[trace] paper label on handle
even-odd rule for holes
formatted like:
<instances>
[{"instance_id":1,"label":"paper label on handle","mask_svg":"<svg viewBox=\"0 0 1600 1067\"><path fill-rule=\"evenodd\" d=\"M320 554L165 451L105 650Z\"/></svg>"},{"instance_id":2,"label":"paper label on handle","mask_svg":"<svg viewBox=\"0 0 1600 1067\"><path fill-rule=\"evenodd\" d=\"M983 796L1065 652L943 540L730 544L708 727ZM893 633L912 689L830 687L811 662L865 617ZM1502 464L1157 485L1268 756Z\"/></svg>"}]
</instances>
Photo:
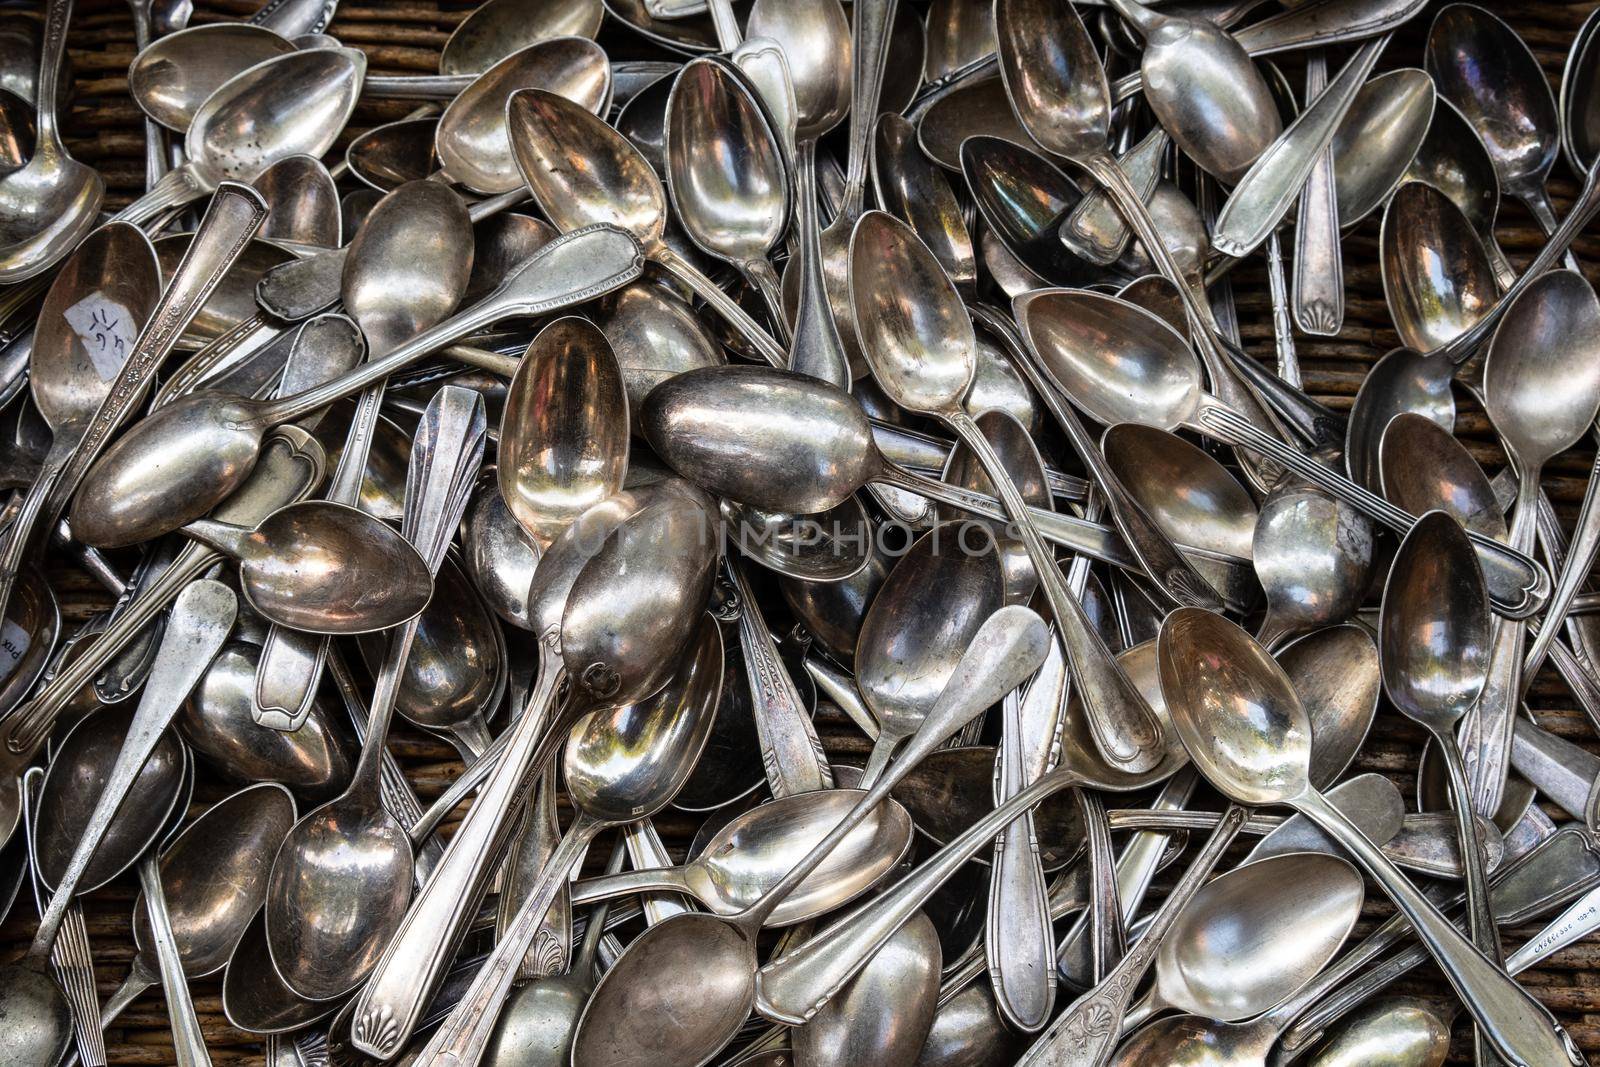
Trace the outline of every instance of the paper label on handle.
<instances>
[{"instance_id":1,"label":"paper label on handle","mask_svg":"<svg viewBox=\"0 0 1600 1067\"><path fill-rule=\"evenodd\" d=\"M139 332L139 326L134 316L123 305L96 291L66 310L63 317L81 339L84 348L102 381L109 381L116 377L131 350Z\"/></svg>"},{"instance_id":2,"label":"paper label on handle","mask_svg":"<svg viewBox=\"0 0 1600 1067\"><path fill-rule=\"evenodd\" d=\"M23 628L9 619L0 622L0 682L5 681L15 669L27 652L31 643L29 635Z\"/></svg>"}]
</instances>

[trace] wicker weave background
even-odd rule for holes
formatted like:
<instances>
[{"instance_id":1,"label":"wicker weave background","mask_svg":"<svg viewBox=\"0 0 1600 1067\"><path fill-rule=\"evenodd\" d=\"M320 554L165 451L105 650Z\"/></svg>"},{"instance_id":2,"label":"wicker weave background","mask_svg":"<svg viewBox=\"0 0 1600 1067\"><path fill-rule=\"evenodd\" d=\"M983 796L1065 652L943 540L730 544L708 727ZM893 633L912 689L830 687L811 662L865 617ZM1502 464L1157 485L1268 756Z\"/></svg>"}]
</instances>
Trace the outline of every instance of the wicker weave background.
<instances>
[{"instance_id":1,"label":"wicker weave background","mask_svg":"<svg viewBox=\"0 0 1600 1067\"><path fill-rule=\"evenodd\" d=\"M121 0L79 0L69 43L76 82L72 106L64 121L73 155L102 169L109 187L108 206L121 206L143 187L140 114L126 94L125 70L133 52L131 21ZM1345 243L1349 312L1341 336L1327 340L1297 339L1307 388L1337 408L1347 408L1369 364L1398 342L1383 302L1376 257L1377 217L1364 222ZM368 53L371 73L433 73L443 41L472 5L431 0L346 0L329 32ZM1600 942L1578 945L1521 978L1560 1018L1591 1057L1600 1056ZM135 885L128 878L84 901L103 999L121 981L134 952L128 925ZM1573 34L1594 4L1492 1L1488 5L1519 28L1556 84ZM106 1034L111 1063L158 1065L174 1063L163 1002L158 991L142 997ZM1391 774L1410 801L1422 732L1384 707L1356 769ZM460 771L451 748L400 723L390 743L426 803ZM219 978L193 982L194 998L217 1067L263 1061L259 1040L228 1027L219 1006ZM1600 752L1593 729L1548 667L1532 695L1537 717L1548 728ZM1271 360L1270 307L1263 273L1254 262L1235 274L1235 289L1246 341L1255 353ZM1567 523L1581 498L1594 454L1585 447L1554 460L1545 470L1545 483ZM1514 262L1524 264L1543 241L1526 211L1508 199L1500 213L1499 239ZM1480 409L1462 392L1457 430L1491 474L1505 462ZM104 606L104 594L84 576L62 565L53 570L64 614L75 622ZM1421 65L1421 43L1436 4L1395 39L1379 66ZM0 960L19 957L33 929L31 903L20 902L9 922L0 928ZM842 716L823 716L818 721L830 752L864 754L867 742ZM361 102L350 127L352 133L403 116L413 105L405 101ZM197 1L193 24L246 15L260 4L254 0ZM695 819L669 811L655 821L672 848L680 846L696 828ZM1577 188L1565 160L1560 160L1550 185L1561 214ZM1575 253L1600 282L1600 233L1592 232L1576 243ZM196 811L225 794L227 788L202 774L195 796ZM1386 899L1373 890L1358 936L1391 911ZM1437 974L1423 969L1398 989L1441 989ZM29 16L41 5L0 6L0 21ZM615 25L608 25L602 40L629 47ZM1464 1030L1458 1022L1455 1058L1465 1060ZM1507 945L1519 944L1532 927L1507 934ZM328 160L340 159L348 133Z\"/></svg>"}]
</instances>

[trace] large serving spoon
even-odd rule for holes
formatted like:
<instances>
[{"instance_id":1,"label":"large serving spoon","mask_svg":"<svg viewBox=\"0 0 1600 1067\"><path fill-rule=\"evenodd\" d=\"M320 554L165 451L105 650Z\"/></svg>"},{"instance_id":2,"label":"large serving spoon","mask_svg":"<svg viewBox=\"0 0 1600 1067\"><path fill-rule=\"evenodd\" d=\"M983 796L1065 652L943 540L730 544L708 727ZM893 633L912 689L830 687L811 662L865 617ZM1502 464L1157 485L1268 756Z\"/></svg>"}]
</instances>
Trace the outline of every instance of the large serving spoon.
<instances>
[{"instance_id":1,"label":"large serving spoon","mask_svg":"<svg viewBox=\"0 0 1600 1067\"><path fill-rule=\"evenodd\" d=\"M1488 676L1491 642L1488 609L1482 579L1461 526L1444 512L1429 512L1408 534L1395 558L1384 593L1380 628L1386 690L1397 709L1427 729L1446 766L1462 856L1465 862L1469 922L1474 943L1492 960L1498 959L1499 950L1468 779L1454 731L1458 722L1478 700Z\"/></svg>"},{"instance_id":2,"label":"large serving spoon","mask_svg":"<svg viewBox=\"0 0 1600 1067\"><path fill-rule=\"evenodd\" d=\"M733 1038L756 1000L756 935L775 909L889 793L897 779L973 717L1007 692L1041 663L1048 640L1041 620L1026 608L1011 606L999 610L980 632L923 727L886 773L802 860L753 905L728 918L694 913L679 914L653 927L631 945L604 978L586 1008L573 1044L573 1067L634 1067L670 1048L674 1062L697 1065L707 1062ZM688 958L697 961L691 969L682 966Z\"/></svg>"},{"instance_id":3,"label":"large serving spoon","mask_svg":"<svg viewBox=\"0 0 1600 1067\"><path fill-rule=\"evenodd\" d=\"M265 911L267 936L273 964L287 986L306 999L327 1000L349 991L367 975L399 923L410 898L415 859L407 831L382 803L382 757L404 667L419 624L415 617L390 634L383 665L378 674L360 757L345 792L303 817L288 834L272 866ZM437 569L460 520L484 449L485 419L481 394L448 385L431 400L413 444L402 533L416 549L430 573Z\"/></svg>"},{"instance_id":4,"label":"large serving spoon","mask_svg":"<svg viewBox=\"0 0 1600 1067\"><path fill-rule=\"evenodd\" d=\"M106 186L98 170L71 158L61 139L57 118L60 82L68 26L74 6L72 0L52 0L46 11L35 96L36 134L33 152L27 164L0 177L0 284L16 284L41 274L67 255L95 225Z\"/></svg>"},{"instance_id":5,"label":"large serving spoon","mask_svg":"<svg viewBox=\"0 0 1600 1067\"><path fill-rule=\"evenodd\" d=\"M1084 291L1051 290L1024 295L1014 303L1019 324L1056 384L1089 415L1107 424L1129 421L1171 430L1183 426L1238 446L1255 450L1385 525L1404 533L1416 519L1261 431L1200 388L1200 365L1179 334L1151 313L1115 298ZM1493 598L1500 612L1524 616L1539 608L1546 594L1547 573L1526 556L1489 540L1473 537Z\"/></svg>"},{"instance_id":6,"label":"large serving spoon","mask_svg":"<svg viewBox=\"0 0 1600 1067\"><path fill-rule=\"evenodd\" d=\"M1593 354L1600 350L1600 300L1582 275L1565 270L1546 273L1524 289L1501 319L1483 365L1483 403L1518 475L1517 494L1510 521L1509 543L1515 551L1533 552L1540 495L1540 472L1544 464L1582 439L1592 429L1600 403L1600 369L1594 366ZM1497 629L1484 693L1463 728L1463 748L1476 811L1487 814L1497 810L1508 764L1510 730L1523 690L1520 682L1527 625L1513 620Z\"/></svg>"},{"instance_id":7,"label":"large serving spoon","mask_svg":"<svg viewBox=\"0 0 1600 1067\"><path fill-rule=\"evenodd\" d=\"M669 245L663 236L667 198L660 179L635 147L602 120L567 99L537 88L514 92L507 105L508 128L517 163L535 200L558 230L571 231L597 223L608 223L634 234L647 256L690 288L774 366L787 366L788 354L721 289Z\"/></svg>"},{"instance_id":8,"label":"large serving spoon","mask_svg":"<svg viewBox=\"0 0 1600 1067\"><path fill-rule=\"evenodd\" d=\"M159 38L140 50L128 67L128 94L146 115L169 130L186 133L197 112L211 94L235 76L260 62L297 51L293 43L271 30L246 23L224 22L188 28Z\"/></svg>"},{"instance_id":9,"label":"large serving spoon","mask_svg":"<svg viewBox=\"0 0 1600 1067\"><path fill-rule=\"evenodd\" d=\"M673 680L656 696L638 705L623 705L592 712L571 729L566 741L564 767L568 793L577 814L467 994L419 1054L420 1062L477 1062L488 1042L517 969L558 890L592 840L605 829L647 818L664 807L688 778L710 735L722 674L722 630L713 617L703 614ZM693 702L680 699L680 690L697 692L702 699Z\"/></svg>"},{"instance_id":10,"label":"large serving spoon","mask_svg":"<svg viewBox=\"0 0 1600 1067\"><path fill-rule=\"evenodd\" d=\"M646 699L668 683L677 656L691 635L685 624L703 611L715 564L706 531L712 511L704 495L683 483L668 481L643 492L621 492L582 515L552 545L535 574L531 612L541 639L538 681L525 709L506 735L506 747L433 874L405 916L352 1009L354 1044L372 1055L392 1055L405 1045L471 918L479 887L493 869L490 859L521 799L527 778L551 756L574 720L586 712ZM570 671L577 694L547 721L556 693Z\"/></svg>"},{"instance_id":11,"label":"large serving spoon","mask_svg":"<svg viewBox=\"0 0 1600 1067\"><path fill-rule=\"evenodd\" d=\"M1493 160L1502 190L1522 201L1547 235L1556 232L1557 221L1544 185L1560 148L1560 119L1550 83L1538 61L1523 39L1496 15L1474 4L1453 3L1438 12L1429 31L1424 62L1441 95L1455 105L1478 133ZM1485 62L1493 62L1496 76L1485 79Z\"/></svg>"},{"instance_id":12,"label":"large serving spoon","mask_svg":"<svg viewBox=\"0 0 1600 1067\"><path fill-rule=\"evenodd\" d=\"M4 550L0 554L0 616L4 616L12 584L40 533L54 521L46 505L160 296L162 275L152 246L140 229L124 223L110 223L91 234L57 273L39 310L28 365L28 384L32 401L51 431L51 443L10 527Z\"/></svg>"},{"instance_id":13,"label":"large serving spoon","mask_svg":"<svg viewBox=\"0 0 1600 1067\"><path fill-rule=\"evenodd\" d=\"M73 529L84 542L132 543L155 537L203 514L234 490L251 471L266 431L375 384L421 356L504 317L546 312L599 295L636 278L642 268L637 241L608 225L572 232L542 248L487 298L428 329L385 356L318 387L268 402L214 393L197 393L165 405L119 439L89 472L72 508Z\"/></svg>"},{"instance_id":14,"label":"large serving spoon","mask_svg":"<svg viewBox=\"0 0 1600 1067\"><path fill-rule=\"evenodd\" d=\"M1040 533L1029 519L1029 508L997 453L960 402L973 378L975 335L961 299L935 258L907 226L882 211L862 215L851 241L850 266L851 302L861 349L882 389L903 409L933 415L948 425L980 462L1018 530L1057 625L1087 709L1097 747L1106 759L1132 774L1157 764L1163 749L1160 726L1137 689L1117 665L1069 589Z\"/></svg>"},{"instance_id":15,"label":"large serving spoon","mask_svg":"<svg viewBox=\"0 0 1600 1067\"><path fill-rule=\"evenodd\" d=\"M723 62L699 57L686 64L674 82L667 104L664 147L665 181L681 226L697 247L732 264L760 294L781 337L787 333L778 277L767 256L788 229L791 196L782 142L752 88ZM729 158L740 160L738 167L726 166Z\"/></svg>"},{"instance_id":16,"label":"large serving spoon","mask_svg":"<svg viewBox=\"0 0 1600 1067\"><path fill-rule=\"evenodd\" d=\"M1282 670L1244 631L1221 617L1196 609L1181 609L1164 620L1159 649L1163 683L1173 724L1201 773L1238 804L1289 804L1333 837L1376 880L1410 922L1498 1054L1516 1062L1581 1063L1581 1058L1560 1026L1538 1002L1488 960L1338 811L1306 780L1311 736L1302 704Z\"/></svg>"},{"instance_id":17,"label":"large serving spoon","mask_svg":"<svg viewBox=\"0 0 1600 1067\"><path fill-rule=\"evenodd\" d=\"M274 161L300 153L319 158L329 149L346 124L358 98L366 63L364 54L351 48L295 51L266 60L228 80L207 98L193 117L185 137L185 163L164 175L153 187L114 217L140 225L165 211L191 203L211 192L224 180L250 181Z\"/></svg>"}]
</instances>

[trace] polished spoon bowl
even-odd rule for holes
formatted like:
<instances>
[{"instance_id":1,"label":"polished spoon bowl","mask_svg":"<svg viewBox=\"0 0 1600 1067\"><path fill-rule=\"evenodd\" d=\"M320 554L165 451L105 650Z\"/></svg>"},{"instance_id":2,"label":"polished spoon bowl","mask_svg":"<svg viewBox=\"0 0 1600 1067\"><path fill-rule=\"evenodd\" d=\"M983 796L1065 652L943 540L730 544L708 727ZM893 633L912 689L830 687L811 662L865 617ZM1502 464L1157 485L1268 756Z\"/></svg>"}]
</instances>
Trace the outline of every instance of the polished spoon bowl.
<instances>
[{"instance_id":1,"label":"polished spoon bowl","mask_svg":"<svg viewBox=\"0 0 1600 1067\"><path fill-rule=\"evenodd\" d=\"M187 28L155 40L136 55L128 68L128 93L145 114L170 130L185 134L202 104L220 87L240 73L261 62L296 51L295 45L270 29L247 23L225 22Z\"/></svg>"},{"instance_id":2,"label":"polished spoon bowl","mask_svg":"<svg viewBox=\"0 0 1600 1067\"><path fill-rule=\"evenodd\" d=\"M1159 763L1162 747L1161 726L1135 686L1118 667L1065 582L1052 553L1029 517L1029 507L1000 457L960 402L973 384L976 336L961 299L935 258L907 226L882 211L863 214L851 239L850 266L851 305L861 349L882 389L903 409L935 416L947 424L981 464L1019 534L1061 635L1073 673L1083 695L1100 754L1127 772L1138 773Z\"/></svg>"},{"instance_id":3,"label":"polished spoon bowl","mask_svg":"<svg viewBox=\"0 0 1600 1067\"><path fill-rule=\"evenodd\" d=\"M1461 526L1444 512L1428 512L1402 543L1395 557L1385 589L1379 625L1385 687L1392 703L1406 716L1426 728L1446 767L1468 894L1468 916L1474 942L1492 957L1498 946L1472 795L1455 727L1480 699L1488 678L1491 652L1490 617L1482 578Z\"/></svg>"},{"instance_id":4,"label":"polished spoon bowl","mask_svg":"<svg viewBox=\"0 0 1600 1067\"><path fill-rule=\"evenodd\" d=\"M782 333L787 331L778 277L767 257L788 229L791 195L782 142L752 89L733 70L718 60L699 58L687 63L673 84L667 104L664 149L666 184L683 231L703 250L732 264L761 295L773 324ZM739 160L737 168L726 165L729 158Z\"/></svg>"},{"instance_id":5,"label":"polished spoon bowl","mask_svg":"<svg viewBox=\"0 0 1600 1067\"><path fill-rule=\"evenodd\" d=\"M202 199L224 181L250 181L274 161L293 155L323 156L347 123L357 101L366 65L365 54L351 48L296 51L267 59L229 79L206 99L193 117L185 137L185 163L164 175L150 190L116 215L119 220L142 224L165 211Z\"/></svg>"}]
</instances>

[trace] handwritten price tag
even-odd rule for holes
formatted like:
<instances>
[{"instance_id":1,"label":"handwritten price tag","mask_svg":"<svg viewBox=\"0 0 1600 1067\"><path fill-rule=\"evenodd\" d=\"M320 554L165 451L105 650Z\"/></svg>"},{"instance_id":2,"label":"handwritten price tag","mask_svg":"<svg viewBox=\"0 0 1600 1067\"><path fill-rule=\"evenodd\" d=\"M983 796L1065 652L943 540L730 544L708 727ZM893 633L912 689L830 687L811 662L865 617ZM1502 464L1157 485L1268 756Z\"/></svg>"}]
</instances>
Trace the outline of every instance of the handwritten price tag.
<instances>
[{"instance_id":1,"label":"handwritten price tag","mask_svg":"<svg viewBox=\"0 0 1600 1067\"><path fill-rule=\"evenodd\" d=\"M9 677L22 659L30 646L30 638L26 631L7 618L0 626L0 683Z\"/></svg>"},{"instance_id":2,"label":"handwritten price tag","mask_svg":"<svg viewBox=\"0 0 1600 1067\"><path fill-rule=\"evenodd\" d=\"M109 381L117 375L139 333L136 319L125 307L96 291L66 310L63 317L78 335L97 373L103 381Z\"/></svg>"}]
</instances>

